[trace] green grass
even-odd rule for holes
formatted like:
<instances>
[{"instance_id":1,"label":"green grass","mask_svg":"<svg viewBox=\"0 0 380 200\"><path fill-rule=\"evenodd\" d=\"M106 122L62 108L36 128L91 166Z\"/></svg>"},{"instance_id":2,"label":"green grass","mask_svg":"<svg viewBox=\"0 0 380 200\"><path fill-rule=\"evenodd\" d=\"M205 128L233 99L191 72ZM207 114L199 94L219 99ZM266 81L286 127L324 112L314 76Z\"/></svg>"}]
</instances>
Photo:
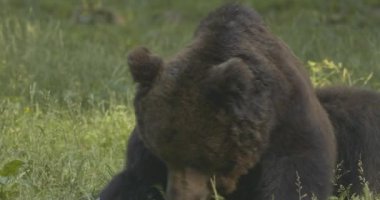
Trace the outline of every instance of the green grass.
<instances>
[{"instance_id":1,"label":"green grass","mask_svg":"<svg viewBox=\"0 0 380 200\"><path fill-rule=\"evenodd\" d=\"M15 160L21 160L24 164L15 175L9 176L4 185L0 185L0 199L43 199L92 199L97 195L97 190L104 186L105 182L123 165L123 150L125 146L125 140L134 123L133 113L130 108L123 106L115 106L106 111L96 110L81 112L77 109L61 109L54 107L43 112L37 108L23 107L19 104L4 102L1 106L1 138L0 147L2 164ZM9 192L16 192L15 195Z\"/></svg>"},{"instance_id":2,"label":"green grass","mask_svg":"<svg viewBox=\"0 0 380 200\"><path fill-rule=\"evenodd\" d=\"M123 165L124 159L125 143L134 124L133 108L131 103L134 93L134 88L125 61L127 52L133 47L144 44L158 54L168 57L180 49L191 39L192 33L200 19L217 6L228 1L204 0L183 1L167 0L154 1L142 0L129 0L99 1L94 2L117 13L123 19L123 23L115 24L78 24L73 21L72 13L83 3L92 1L68 0L64 1L38 0L0 0L0 199L40 200L55 199L94 199L100 190ZM323 85L343 82L352 85L365 83L367 87L380 89L380 3L376 0L339 0L335 1L291 0L282 1L276 0L258 1L242 1L257 8L274 33L287 42L304 63L308 66L316 84ZM315 71L316 67L326 67L326 71ZM372 73L372 78L367 81L366 77ZM361 199L374 199L369 196Z\"/></svg>"}]
</instances>

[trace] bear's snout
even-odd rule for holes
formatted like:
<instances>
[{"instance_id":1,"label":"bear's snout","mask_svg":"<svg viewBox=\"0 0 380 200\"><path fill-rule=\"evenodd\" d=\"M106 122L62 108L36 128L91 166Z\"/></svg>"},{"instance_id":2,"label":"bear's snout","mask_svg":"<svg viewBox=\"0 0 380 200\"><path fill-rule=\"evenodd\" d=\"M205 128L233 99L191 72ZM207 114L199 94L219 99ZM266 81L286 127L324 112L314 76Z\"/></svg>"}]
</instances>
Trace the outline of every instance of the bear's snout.
<instances>
[{"instance_id":1,"label":"bear's snout","mask_svg":"<svg viewBox=\"0 0 380 200\"><path fill-rule=\"evenodd\" d=\"M169 200L209 200L211 195L209 187L209 179L210 177L196 170L190 168L180 169L169 169L167 186L166 195L166 199Z\"/></svg>"}]
</instances>

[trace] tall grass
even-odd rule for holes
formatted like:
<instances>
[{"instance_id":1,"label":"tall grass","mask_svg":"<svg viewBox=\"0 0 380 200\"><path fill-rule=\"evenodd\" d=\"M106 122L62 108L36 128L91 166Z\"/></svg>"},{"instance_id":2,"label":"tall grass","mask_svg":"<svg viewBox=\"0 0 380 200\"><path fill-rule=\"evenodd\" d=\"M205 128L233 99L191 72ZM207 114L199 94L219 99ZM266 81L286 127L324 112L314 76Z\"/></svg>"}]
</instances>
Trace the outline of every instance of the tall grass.
<instances>
[{"instance_id":1,"label":"tall grass","mask_svg":"<svg viewBox=\"0 0 380 200\"><path fill-rule=\"evenodd\" d=\"M124 153L125 141L134 125L133 113L129 106L113 106L105 110L100 108L87 111L82 111L75 106L67 109L61 109L55 106L43 111L38 108L24 107L20 104L5 101L1 103L0 127L1 134L0 147L0 169L8 163L18 160L23 164L17 168L17 172L0 176L0 199L94 199L100 189L110 177L118 171L124 162Z\"/></svg>"}]
</instances>

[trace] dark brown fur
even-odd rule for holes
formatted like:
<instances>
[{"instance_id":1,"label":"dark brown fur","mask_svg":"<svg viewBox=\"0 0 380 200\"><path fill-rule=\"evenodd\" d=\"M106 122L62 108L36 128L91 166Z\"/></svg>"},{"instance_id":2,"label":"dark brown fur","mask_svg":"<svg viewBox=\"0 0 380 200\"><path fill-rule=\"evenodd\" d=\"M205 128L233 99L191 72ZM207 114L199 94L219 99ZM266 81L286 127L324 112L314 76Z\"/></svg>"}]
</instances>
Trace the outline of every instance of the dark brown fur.
<instances>
[{"instance_id":1,"label":"dark brown fur","mask_svg":"<svg viewBox=\"0 0 380 200\"><path fill-rule=\"evenodd\" d=\"M350 193L361 193L363 185L358 176L363 176L369 184L371 190L375 192L380 191L379 174L380 170L380 158L378 153L380 149L380 94L372 91L342 87L318 89L317 94L320 101L329 114L330 119L333 123L338 143L338 160L341 165L341 169L336 176L341 176L337 182L334 193L339 195L338 186L342 185L346 188L350 188ZM112 199L127 200L162 200L160 193L152 186L157 185L161 185L164 189L166 185L167 170L165 164L157 158L146 148L138 137L137 129L132 134L129 141L127 159L128 166L124 171L113 179L113 180L103 192L102 199L108 200ZM239 179L238 187L232 194L228 195L227 200L247 200L252 199L252 195L259 184L262 169L262 165L257 165L246 174ZM358 163L361 159L364 174L359 174Z\"/></svg>"},{"instance_id":2,"label":"dark brown fur","mask_svg":"<svg viewBox=\"0 0 380 200\"><path fill-rule=\"evenodd\" d=\"M362 192L363 184L359 177L365 178L368 181L370 189L375 192L380 192L380 101L380 94L372 91L361 89L342 87L332 87L334 88L318 89L317 94L319 99L328 113L331 121L334 126L338 145L338 163L340 163L340 169L335 177L340 177L337 181L337 187L341 185L349 189L351 193L359 194ZM359 160L362 164L363 174L359 173ZM336 189L335 194L339 193Z\"/></svg>"},{"instance_id":3,"label":"dark brown fur","mask_svg":"<svg viewBox=\"0 0 380 200\"><path fill-rule=\"evenodd\" d=\"M203 182L216 175L218 190L229 199L273 199L292 200L300 197L295 183L298 175L302 184L301 194L307 194L306 199L311 199L312 194L322 200L327 198L331 191L332 172L335 164L335 140L332 127L327 115L315 95L308 77L297 59L284 43L271 34L255 11L238 5L227 5L210 14L200 25L191 44L172 59L155 67L146 67L145 63L158 63L147 60L136 62L140 57L149 58L150 53L138 49L129 55L129 62L133 76L139 84L135 100L135 105L137 121L136 132L143 142L147 149L143 152L151 152L164 162L169 174L168 178L167 196L169 200L201 200L208 199L210 192L206 186L194 190L190 185L205 185ZM103 192L104 199L113 199L108 197L118 192ZM119 195L120 199L133 199L126 195ZM248 177L249 184L245 185L244 177ZM127 170L124 174L132 174ZM147 82L139 80L152 80ZM244 188L252 185L250 189Z\"/></svg>"}]
</instances>

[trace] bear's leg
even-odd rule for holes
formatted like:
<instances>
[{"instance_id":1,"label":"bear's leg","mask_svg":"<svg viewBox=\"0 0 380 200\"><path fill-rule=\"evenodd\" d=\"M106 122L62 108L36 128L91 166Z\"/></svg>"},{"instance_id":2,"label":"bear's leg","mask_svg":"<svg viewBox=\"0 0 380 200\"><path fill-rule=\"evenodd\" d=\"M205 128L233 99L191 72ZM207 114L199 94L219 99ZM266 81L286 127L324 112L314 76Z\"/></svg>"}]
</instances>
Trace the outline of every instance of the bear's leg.
<instances>
[{"instance_id":1,"label":"bear's leg","mask_svg":"<svg viewBox=\"0 0 380 200\"><path fill-rule=\"evenodd\" d=\"M166 185L166 180L167 172L165 164L156 157L147 149L139 138L137 132L136 128L131 135L128 143L127 166L122 172L115 176L104 190L100 193L100 200L163 200L161 193L159 189L161 187L163 190Z\"/></svg>"},{"instance_id":2,"label":"bear's leg","mask_svg":"<svg viewBox=\"0 0 380 200\"><path fill-rule=\"evenodd\" d=\"M338 195L343 192L349 192L349 194L363 194L364 179L369 185L370 190L376 193L380 193L380 113L380 93L364 89L348 87L328 87L326 88L321 88L317 90L317 95L321 103L329 115L330 120L335 128L335 134L337 139L338 149L338 158L337 162L339 164L336 176L336 182L334 194ZM347 189L342 191L342 186Z\"/></svg>"},{"instance_id":3,"label":"bear's leg","mask_svg":"<svg viewBox=\"0 0 380 200\"><path fill-rule=\"evenodd\" d=\"M257 190L258 192L259 199L272 199L289 200L298 199L309 200L314 196L321 200L327 199L331 192L332 188L331 180L332 178L332 170L329 163L321 157L320 157L314 152L303 152L296 155L284 156L263 160L262 165L262 173L260 182Z\"/></svg>"}]
</instances>

